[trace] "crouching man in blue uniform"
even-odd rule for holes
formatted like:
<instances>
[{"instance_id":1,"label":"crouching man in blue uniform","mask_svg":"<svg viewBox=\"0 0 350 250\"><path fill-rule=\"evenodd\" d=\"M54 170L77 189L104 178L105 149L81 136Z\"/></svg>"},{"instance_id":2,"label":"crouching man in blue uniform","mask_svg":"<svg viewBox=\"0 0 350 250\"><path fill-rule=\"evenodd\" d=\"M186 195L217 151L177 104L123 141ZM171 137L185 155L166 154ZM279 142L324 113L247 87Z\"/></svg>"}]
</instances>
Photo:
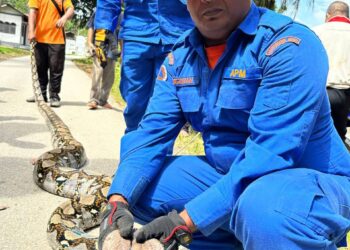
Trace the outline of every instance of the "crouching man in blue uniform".
<instances>
[{"instance_id":1,"label":"crouching man in blue uniform","mask_svg":"<svg viewBox=\"0 0 350 250\"><path fill-rule=\"evenodd\" d=\"M197 27L184 35L161 67L153 94L144 117L138 129L122 137L121 161L109 191L109 205L105 212L100 230L100 245L113 228L119 228L121 235L126 238L134 237L139 243L151 238L158 238L169 249L175 249L178 244L188 245L189 249L262 249L275 250L288 249L295 250L332 249L345 244L344 240L350 226L350 156L333 126L326 90L328 65L325 51L316 35L305 26L295 23L289 18L258 7L251 0L188 0L187 7ZM203 135L206 156L167 156L167 152L186 120ZM133 234L133 218L139 218L149 222Z\"/></svg>"},{"instance_id":2,"label":"crouching man in blue uniform","mask_svg":"<svg viewBox=\"0 0 350 250\"><path fill-rule=\"evenodd\" d=\"M124 114L126 125L126 133L135 130L138 126L144 114L148 103L153 91L158 71L164 60L179 37L187 30L193 28L193 23L189 14L186 8L186 4L184 0L123 0L125 5L123 22L119 37L123 41L120 89L123 98L127 104ZM121 9L121 0L98 0L95 22L96 37L95 39L97 47L104 43L109 39L105 32L115 31L117 22Z\"/></svg>"}]
</instances>

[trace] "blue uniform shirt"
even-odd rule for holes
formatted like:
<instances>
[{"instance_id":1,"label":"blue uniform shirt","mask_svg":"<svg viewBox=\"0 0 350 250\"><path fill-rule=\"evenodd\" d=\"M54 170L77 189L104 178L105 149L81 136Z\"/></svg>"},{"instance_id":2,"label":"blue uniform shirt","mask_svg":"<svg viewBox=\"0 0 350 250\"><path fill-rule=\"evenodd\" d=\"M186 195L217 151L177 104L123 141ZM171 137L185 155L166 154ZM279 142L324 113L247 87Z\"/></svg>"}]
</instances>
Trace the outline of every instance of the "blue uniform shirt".
<instances>
[{"instance_id":1,"label":"blue uniform shirt","mask_svg":"<svg viewBox=\"0 0 350 250\"><path fill-rule=\"evenodd\" d=\"M186 6L186 1L181 0L124 0L125 8L122 26L119 37L124 40L138 41L148 43L159 44L160 42L164 45L170 44L174 44L178 37L185 31L193 27L193 23ZM101 29L114 30L116 26L117 20L121 10L121 0L98 0L95 23L95 29Z\"/></svg>"},{"instance_id":2,"label":"blue uniform shirt","mask_svg":"<svg viewBox=\"0 0 350 250\"><path fill-rule=\"evenodd\" d=\"M253 2L250 11L245 19L228 38L226 49L213 70L209 69L200 33L195 29L185 36L182 42L175 46L173 54L168 57L160 71L154 92L144 117L137 130L129 133L122 138L121 153L121 162L109 192L122 194L132 206L160 170L168 150L185 122L189 121L194 128L202 133L206 156L209 162L216 170L225 175L216 183L184 206L197 227L203 234L208 235L228 220L240 195L251 182L262 176L275 171L291 168L308 168L339 175L350 176L350 156L334 128L330 115L329 102L326 93L326 81L328 69L326 52L315 34L303 25L295 23L289 18L258 7Z\"/></svg>"}]
</instances>

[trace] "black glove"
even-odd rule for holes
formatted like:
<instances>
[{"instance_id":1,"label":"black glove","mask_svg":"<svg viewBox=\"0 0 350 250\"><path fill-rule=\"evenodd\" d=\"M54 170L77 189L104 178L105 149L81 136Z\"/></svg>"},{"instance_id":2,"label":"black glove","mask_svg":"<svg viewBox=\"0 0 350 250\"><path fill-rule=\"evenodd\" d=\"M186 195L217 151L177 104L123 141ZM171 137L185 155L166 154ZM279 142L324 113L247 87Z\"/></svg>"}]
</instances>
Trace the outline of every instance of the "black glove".
<instances>
[{"instance_id":1,"label":"black glove","mask_svg":"<svg viewBox=\"0 0 350 250\"><path fill-rule=\"evenodd\" d=\"M104 68L107 64L107 56L106 58L108 46L108 41L107 37L108 35L108 31L103 29L99 29L95 31L95 47L95 52L98 60L102 68L103 67Z\"/></svg>"},{"instance_id":2,"label":"black glove","mask_svg":"<svg viewBox=\"0 0 350 250\"><path fill-rule=\"evenodd\" d=\"M98 244L98 248L102 250L103 243L106 238L108 234L117 229L118 229L121 236L126 239L131 239L132 237L133 228L134 220L133 216L129 210L128 205L122 202L110 202L105 208L101 216L102 218L100 226L100 231Z\"/></svg>"},{"instance_id":3,"label":"black glove","mask_svg":"<svg viewBox=\"0 0 350 250\"><path fill-rule=\"evenodd\" d=\"M185 222L179 215L174 209L172 212L168 213L168 215L160 217L147 224L136 231L135 233L136 243L142 243L149 239L155 238L161 241L161 242L165 247L166 250L173 250L178 249L179 245L182 245L186 247L191 243L192 237L191 230L186 226Z\"/></svg>"}]
</instances>

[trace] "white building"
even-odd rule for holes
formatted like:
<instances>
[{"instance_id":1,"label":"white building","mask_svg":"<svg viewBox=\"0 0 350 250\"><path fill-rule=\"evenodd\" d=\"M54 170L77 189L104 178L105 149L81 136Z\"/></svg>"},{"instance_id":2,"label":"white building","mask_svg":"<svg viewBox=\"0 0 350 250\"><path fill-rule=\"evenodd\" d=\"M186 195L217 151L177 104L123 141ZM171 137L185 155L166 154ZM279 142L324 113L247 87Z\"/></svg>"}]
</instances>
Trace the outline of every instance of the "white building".
<instances>
[{"instance_id":1,"label":"white building","mask_svg":"<svg viewBox=\"0 0 350 250\"><path fill-rule=\"evenodd\" d=\"M20 46L24 46L28 44L28 42L26 38L27 34L26 35L27 30L28 16L13 7L9 4L4 4L0 6L0 44L9 44L20 47Z\"/></svg>"}]
</instances>

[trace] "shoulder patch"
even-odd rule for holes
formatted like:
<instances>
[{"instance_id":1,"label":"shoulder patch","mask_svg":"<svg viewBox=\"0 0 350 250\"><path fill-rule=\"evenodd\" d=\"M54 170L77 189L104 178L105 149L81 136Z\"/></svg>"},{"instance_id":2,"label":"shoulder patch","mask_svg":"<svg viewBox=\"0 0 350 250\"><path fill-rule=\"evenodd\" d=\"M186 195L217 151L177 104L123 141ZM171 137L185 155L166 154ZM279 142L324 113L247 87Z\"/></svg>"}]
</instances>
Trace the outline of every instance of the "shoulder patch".
<instances>
[{"instance_id":1,"label":"shoulder patch","mask_svg":"<svg viewBox=\"0 0 350 250\"><path fill-rule=\"evenodd\" d=\"M167 79L167 71L165 66L163 64L160 68L157 78L157 80L164 81L168 80Z\"/></svg>"},{"instance_id":2,"label":"shoulder patch","mask_svg":"<svg viewBox=\"0 0 350 250\"><path fill-rule=\"evenodd\" d=\"M287 36L289 37L285 37L278 40L268 47L267 51L266 52L266 56L271 56L277 49L279 47L284 44L289 43L293 43L297 45L299 45L301 41L301 39L293 36Z\"/></svg>"},{"instance_id":3,"label":"shoulder patch","mask_svg":"<svg viewBox=\"0 0 350 250\"><path fill-rule=\"evenodd\" d=\"M169 65L174 65L174 56L172 52L170 52L167 57L168 57L168 61Z\"/></svg>"}]
</instances>

